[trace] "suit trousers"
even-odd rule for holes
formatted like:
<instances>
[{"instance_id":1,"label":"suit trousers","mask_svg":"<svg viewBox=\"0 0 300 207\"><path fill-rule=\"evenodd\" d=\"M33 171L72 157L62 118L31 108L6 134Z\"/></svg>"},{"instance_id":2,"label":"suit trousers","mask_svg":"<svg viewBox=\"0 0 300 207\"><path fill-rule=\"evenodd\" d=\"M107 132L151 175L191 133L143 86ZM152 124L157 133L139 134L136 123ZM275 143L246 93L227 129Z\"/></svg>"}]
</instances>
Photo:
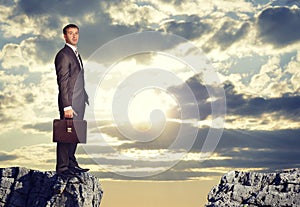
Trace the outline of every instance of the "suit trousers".
<instances>
[{"instance_id":1,"label":"suit trousers","mask_svg":"<svg viewBox=\"0 0 300 207\"><path fill-rule=\"evenodd\" d=\"M59 173L60 173L73 167L78 166L78 163L76 159L75 154L77 147L77 143L61 143L57 142L56 153L56 157L57 161L56 166L56 172ZM85 110L76 112L78 115L73 117L74 120L83 120ZM64 111L62 110L60 110L60 119L64 119Z\"/></svg>"}]
</instances>

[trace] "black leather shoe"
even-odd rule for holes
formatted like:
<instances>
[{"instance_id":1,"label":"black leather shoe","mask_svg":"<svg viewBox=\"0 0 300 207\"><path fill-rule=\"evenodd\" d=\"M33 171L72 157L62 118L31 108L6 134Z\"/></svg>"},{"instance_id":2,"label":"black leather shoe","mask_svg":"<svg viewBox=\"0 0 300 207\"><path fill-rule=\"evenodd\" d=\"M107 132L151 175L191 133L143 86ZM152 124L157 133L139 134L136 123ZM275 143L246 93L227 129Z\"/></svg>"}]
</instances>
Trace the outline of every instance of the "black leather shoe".
<instances>
[{"instance_id":1,"label":"black leather shoe","mask_svg":"<svg viewBox=\"0 0 300 207\"><path fill-rule=\"evenodd\" d=\"M89 169L85 168L87 169L82 168L78 166L77 166L70 168L70 172L71 171L74 173L81 173L89 171Z\"/></svg>"},{"instance_id":2,"label":"black leather shoe","mask_svg":"<svg viewBox=\"0 0 300 207\"><path fill-rule=\"evenodd\" d=\"M66 170L62 172L59 172L58 175L60 177L65 181L66 181L74 177L75 175L75 173L70 170Z\"/></svg>"}]
</instances>

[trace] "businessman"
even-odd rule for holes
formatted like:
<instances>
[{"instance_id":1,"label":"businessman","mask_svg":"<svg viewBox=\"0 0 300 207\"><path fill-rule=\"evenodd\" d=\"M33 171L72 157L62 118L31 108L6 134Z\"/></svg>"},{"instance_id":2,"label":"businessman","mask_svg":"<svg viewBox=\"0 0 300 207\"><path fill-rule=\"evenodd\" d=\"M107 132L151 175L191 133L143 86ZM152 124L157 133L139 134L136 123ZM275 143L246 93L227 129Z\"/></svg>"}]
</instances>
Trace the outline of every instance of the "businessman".
<instances>
[{"instance_id":1,"label":"businessman","mask_svg":"<svg viewBox=\"0 0 300 207\"><path fill-rule=\"evenodd\" d=\"M60 114L60 119L64 119L71 118L79 120L83 120L85 109L85 104L88 103L88 96L84 87L84 73L82 61L77 49L77 45L79 37L79 29L77 25L73 24L68 24L63 29L63 34L65 41L65 45L57 54L55 58L55 67L56 71L58 88L59 92L58 97L58 106ZM57 157L56 170L57 174L67 177L71 177L79 173L88 171L90 169L84 169L79 166L75 156L77 144L69 143L61 143L57 143L56 153Z\"/></svg>"}]
</instances>

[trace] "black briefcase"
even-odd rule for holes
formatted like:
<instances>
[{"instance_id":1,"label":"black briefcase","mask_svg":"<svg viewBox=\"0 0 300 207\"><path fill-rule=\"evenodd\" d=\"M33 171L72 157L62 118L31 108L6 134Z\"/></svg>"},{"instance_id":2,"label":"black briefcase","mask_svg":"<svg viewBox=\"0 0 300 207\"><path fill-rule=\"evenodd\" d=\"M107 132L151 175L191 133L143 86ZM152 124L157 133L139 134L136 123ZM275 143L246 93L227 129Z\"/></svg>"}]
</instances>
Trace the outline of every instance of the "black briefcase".
<instances>
[{"instance_id":1,"label":"black briefcase","mask_svg":"<svg viewBox=\"0 0 300 207\"><path fill-rule=\"evenodd\" d=\"M86 120L80 120L66 119L62 120L58 119L54 119L53 122L53 142L68 143L86 143L87 131L87 124Z\"/></svg>"}]
</instances>

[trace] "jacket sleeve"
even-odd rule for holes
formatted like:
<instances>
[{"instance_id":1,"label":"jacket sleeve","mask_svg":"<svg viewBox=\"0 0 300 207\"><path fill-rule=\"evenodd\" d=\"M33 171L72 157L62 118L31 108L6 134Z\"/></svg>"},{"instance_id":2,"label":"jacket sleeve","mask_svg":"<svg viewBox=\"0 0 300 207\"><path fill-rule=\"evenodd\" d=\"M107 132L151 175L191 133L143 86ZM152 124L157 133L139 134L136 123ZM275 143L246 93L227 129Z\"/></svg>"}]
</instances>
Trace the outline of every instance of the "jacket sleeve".
<instances>
[{"instance_id":1,"label":"jacket sleeve","mask_svg":"<svg viewBox=\"0 0 300 207\"><path fill-rule=\"evenodd\" d=\"M63 108L70 106L72 106L71 94L70 83L70 61L68 56L63 52L59 52L56 57L55 60L55 66L57 78L58 88L59 86L59 92L60 98L62 105Z\"/></svg>"}]
</instances>

